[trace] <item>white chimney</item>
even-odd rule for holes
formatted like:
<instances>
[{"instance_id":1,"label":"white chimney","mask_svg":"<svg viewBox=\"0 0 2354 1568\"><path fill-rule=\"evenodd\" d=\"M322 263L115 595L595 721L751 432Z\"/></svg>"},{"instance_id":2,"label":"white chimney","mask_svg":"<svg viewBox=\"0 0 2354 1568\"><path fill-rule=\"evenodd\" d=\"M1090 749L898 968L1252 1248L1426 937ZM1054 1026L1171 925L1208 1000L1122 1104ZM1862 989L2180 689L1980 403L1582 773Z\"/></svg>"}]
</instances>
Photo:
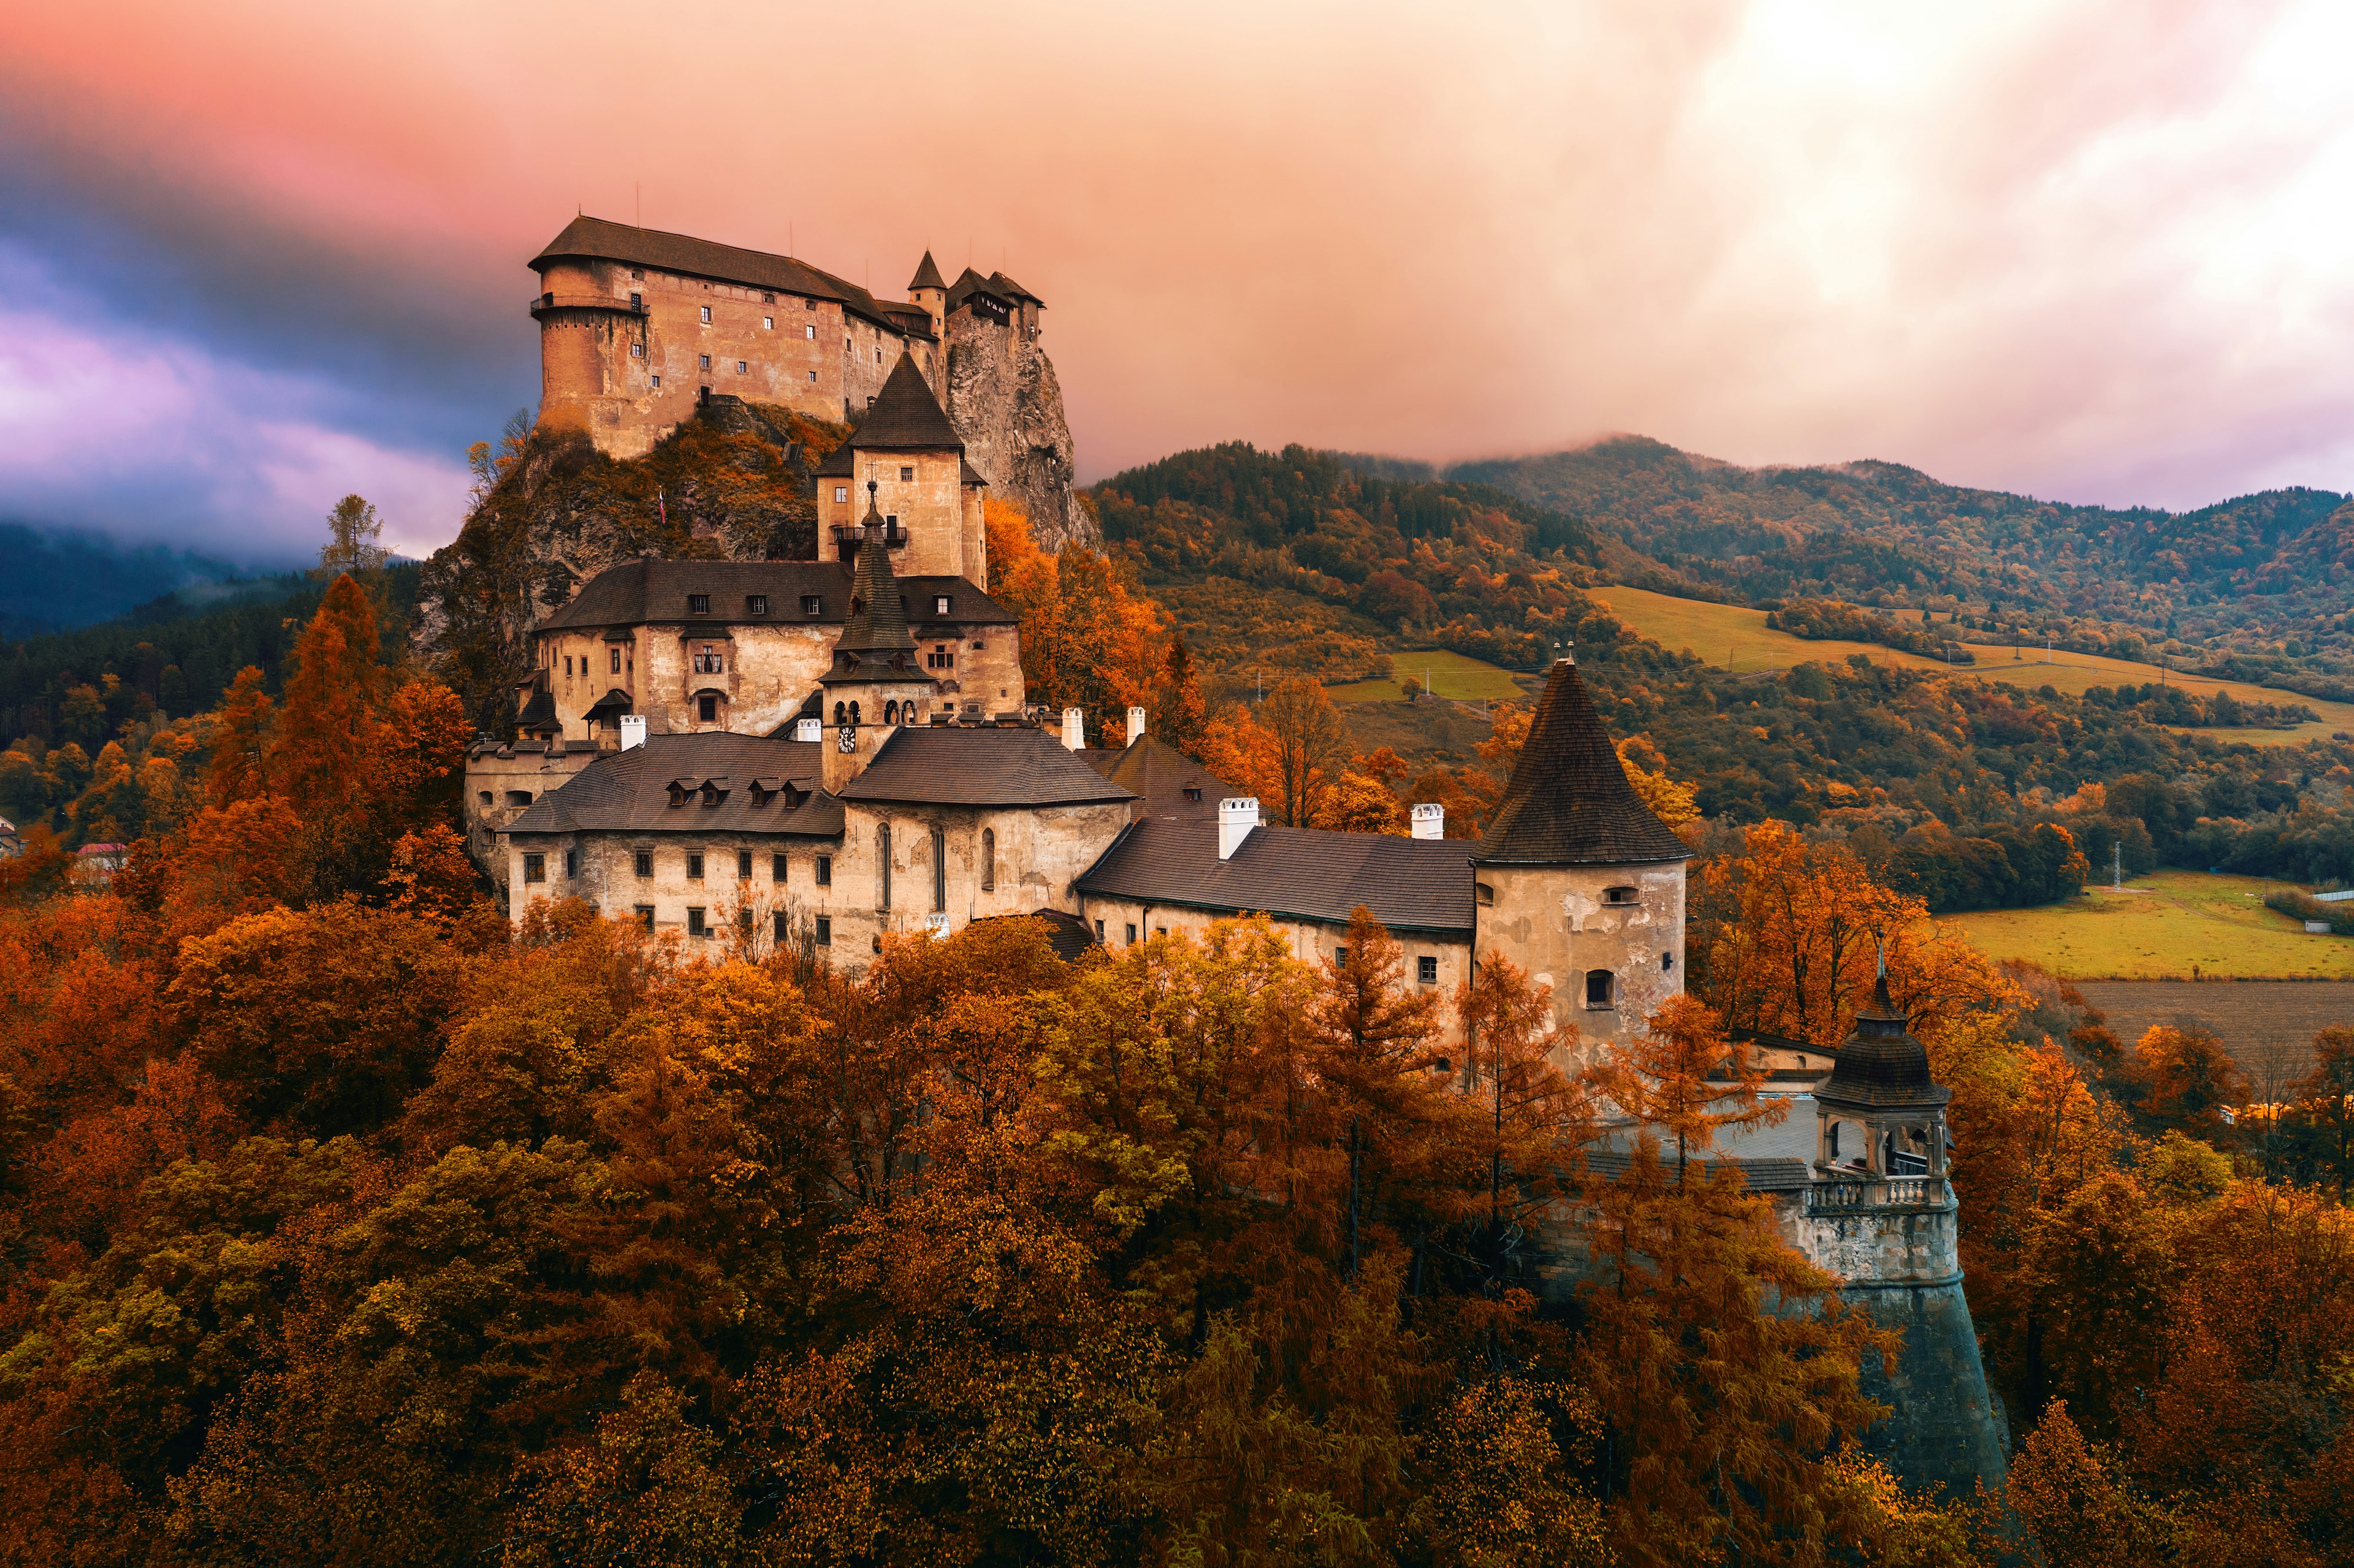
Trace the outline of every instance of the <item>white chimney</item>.
<instances>
[{"instance_id":1,"label":"white chimney","mask_svg":"<svg viewBox=\"0 0 2354 1568\"><path fill-rule=\"evenodd\" d=\"M1445 815L1443 804L1436 803L1416 803L1410 808L1411 835L1416 840L1439 840L1445 838Z\"/></svg>"},{"instance_id":2,"label":"white chimney","mask_svg":"<svg viewBox=\"0 0 2354 1568\"><path fill-rule=\"evenodd\" d=\"M1218 853L1221 862L1229 860L1254 829L1261 825L1259 803L1256 798L1227 798L1220 800Z\"/></svg>"},{"instance_id":3,"label":"white chimney","mask_svg":"<svg viewBox=\"0 0 2354 1568\"><path fill-rule=\"evenodd\" d=\"M624 715L619 718L620 749L624 751L642 747L646 744L648 720L644 715Z\"/></svg>"},{"instance_id":4,"label":"white chimney","mask_svg":"<svg viewBox=\"0 0 2354 1568\"><path fill-rule=\"evenodd\" d=\"M792 738L798 742L820 742L822 738L822 721L818 716L800 716L795 722Z\"/></svg>"},{"instance_id":5,"label":"white chimney","mask_svg":"<svg viewBox=\"0 0 2354 1568\"><path fill-rule=\"evenodd\" d=\"M1084 749L1086 746L1084 711L1077 707L1066 707L1063 716L1063 744L1073 751Z\"/></svg>"},{"instance_id":6,"label":"white chimney","mask_svg":"<svg viewBox=\"0 0 2354 1568\"><path fill-rule=\"evenodd\" d=\"M1143 737L1147 729L1147 710L1141 706L1132 705L1128 708L1127 718L1127 741L1131 744Z\"/></svg>"}]
</instances>

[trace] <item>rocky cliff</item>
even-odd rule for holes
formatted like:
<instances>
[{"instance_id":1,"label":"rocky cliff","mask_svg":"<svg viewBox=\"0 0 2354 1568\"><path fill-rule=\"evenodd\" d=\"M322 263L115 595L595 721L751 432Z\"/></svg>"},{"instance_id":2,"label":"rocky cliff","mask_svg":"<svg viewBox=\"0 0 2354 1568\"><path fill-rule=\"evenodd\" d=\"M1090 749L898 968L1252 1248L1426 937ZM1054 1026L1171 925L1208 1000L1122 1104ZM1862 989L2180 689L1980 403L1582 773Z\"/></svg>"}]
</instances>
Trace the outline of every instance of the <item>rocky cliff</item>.
<instances>
[{"instance_id":1,"label":"rocky cliff","mask_svg":"<svg viewBox=\"0 0 2354 1568\"><path fill-rule=\"evenodd\" d=\"M1097 547L1101 539L1094 516L1079 503L1075 491L1075 449L1054 366L1045 353L1019 329L990 323L962 313L949 318L946 409L967 447L967 459L991 483L993 498L1019 504L1026 513L1040 547L1052 552L1073 541Z\"/></svg>"}]
</instances>

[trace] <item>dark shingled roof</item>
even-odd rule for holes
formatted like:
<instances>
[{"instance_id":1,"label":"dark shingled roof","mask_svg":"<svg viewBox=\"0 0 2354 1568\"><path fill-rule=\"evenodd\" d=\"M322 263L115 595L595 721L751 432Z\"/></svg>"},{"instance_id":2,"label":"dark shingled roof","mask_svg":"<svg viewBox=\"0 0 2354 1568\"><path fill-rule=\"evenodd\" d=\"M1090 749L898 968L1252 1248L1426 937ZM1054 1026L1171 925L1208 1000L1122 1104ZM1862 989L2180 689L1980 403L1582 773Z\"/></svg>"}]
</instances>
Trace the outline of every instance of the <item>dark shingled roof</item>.
<instances>
[{"instance_id":1,"label":"dark shingled roof","mask_svg":"<svg viewBox=\"0 0 2354 1568\"><path fill-rule=\"evenodd\" d=\"M720 732L651 736L642 747L599 756L573 778L542 796L506 830L520 835L597 831L709 834L755 832L811 836L839 836L843 816L839 802L819 791L822 766L817 744ZM716 805L705 805L698 794L676 808L670 803L675 780L728 779L725 796ZM756 805L754 779L790 781L802 804L790 808L782 790Z\"/></svg>"},{"instance_id":2,"label":"dark shingled roof","mask_svg":"<svg viewBox=\"0 0 2354 1568\"><path fill-rule=\"evenodd\" d=\"M1565 659L1555 662L1501 804L1472 858L1479 864L1611 864L1690 860L1691 853L1635 793L1574 663Z\"/></svg>"},{"instance_id":3,"label":"dark shingled roof","mask_svg":"<svg viewBox=\"0 0 2354 1568\"><path fill-rule=\"evenodd\" d=\"M563 259L605 260L838 302L852 313L902 331L906 324L889 313L891 308L865 289L790 258L738 248L692 237L577 216L529 264L543 272L547 263ZM925 318L924 334L929 336L928 317Z\"/></svg>"},{"instance_id":4,"label":"dark shingled roof","mask_svg":"<svg viewBox=\"0 0 2354 1568\"><path fill-rule=\"evenodd\" d=\"M863 521L863 536L851 592L852 614L835 647L834 674L844 674L878 656L912 653L916 645L907 623L906 608L890 565L883 519L875 506L873 484L869 483L869 510ZM868 656L864 660L844 658L853 655Z\"/></svg>"},{"instance_id":5,"label":"dark shingled roof","mask_svg":"<svg viewBox=\"0 0 2354 1568\"><path fill-rule=\"evenodd\" d=\"M991 281L968 266L948 291L947 307L951 313L960 307L974 293L985 294L1011 306L1012 302Z\"/></svg>"},{"instance_id":6,"label":"dark shingled roof","mask_svg":"<svg viewBox=\"0 0 2354 1568\"><path fill-rule=\"evenodd\" d=\"M738 625L801 624L838 625L847 621L853 582L851 567L842 562L639 560L620 563L597 575L572 600L538 623L537 630L662 624L724 632ZM966 579L927 575L897 580L902 596L927 616L935 596L951 597L957 623L1015 625L1020 618ZM707 617L688 614L689 595L708 595L713 611ZM746 600L756 594L768 598L769 614L758 617L748 612ZM803 615L801 601L804 595L819 596L823 608L818 616Z\"/></svg>"},{"instance_id":7,"label":"dark shingled roof","mask_svg":"<svg viewBox=\"0 0 2354 1568\"><path fill-rule=\"evenodd\" d=\"M1867 1108L1943 1106L1950 1097L1950 1090L1934 1083L1925 1047L1909 1033L1907 1017L1893 1004L1884 973L1878 980L1872 1002L1858 1012L1853 1032L1840 1047L1832 1072L1814 1090L1818 1101Z\"/></svg>"},{"instance_id":8,"label":"dark shingled roof","mask_svg":"<svg viewBox=\"0 0 2354 1568\"><path fill-rule=\"evenodd\" d=\"M908 286L910 291L923 289L946 290L947 285L940 276L931 253L928 249L924 254L914 277Z\"/></svg>"},{"instance_id":9,"label":"dark shingled roof","mask_svg":"<svg viewBox=\"0 0 2354 1568\"><path fill-rule=\"evenodd\" d=\"M1204 817L1215 821L1220 799L1246 794L1217 777L1202 765L1147 734L1118 750L1099 748L1078 754L1101 775L1143 800L1142 815L1155 818Z\"/></svg>"},{"instance_id":10,"label":"dark shingled roof","mask_svg":"<svg viewBox=\"0 0 2354 1568\"><path fill-rule=\"evenodd\" d=\"M960 459L960 483L966 485L988 485L990 482L967 461Z\"/></svg>"},{"instance_id":11,"label":"dark shingled roof","mask_svg":"<svg viewBox=\"0 0 2354 1568\"><path fill-rule=\"evenodd\" d=\"M974 925L1007 920L1034 919L1045 923L1048 928L1048 942L1055 955L1066 962L1076 962L1091 948L1098 946L1088 925L1077 916L1057 909L1043 908L1026 915L988 916L973 921Z\"/></svg>"},{"instance_id":12,"label":"dark shingled roof","mask_svg":"<svg viewBox=\"0 0 2354 1568\"><path fill-rule=\"evenodd\" d=\"M845 442L832 452L812 471L813 478L822 479L854 477L855 468L854 455L849 444Z\"/></svg>"},{"instance_id":13,"label":"dark shingled roof","mask_svg":"<svg viewBox=\"0 0 2354 1568\"><path fill-rule=\"evenodd\" d=\"M1473 921L1473 880L1464 843L1264 825L1253 831L1228 861L1217 859L1218 828L1214 802L1209 815L1136 821L1076 884L1089 895L1234 913L1261 911L1278 916L1344 924L1361 904L1391 930L1469 936Z\"/></svg>"},{"instance_id":14,"label":"dark shingled roof","mask_svg":"<svg viewBox=\"0 0 2354 1568\"><path fill-rule=\"evenodd\" d=\"M840 791L843 800L862 802L1013 807L1119 801L1133 799L1130 791L1106 780L1051 735L1027 726L940 726L900 727L877 751L867 768Z\"/></svg>"},{"instance_id":15,"label":"dark shingled roof","mask_svg":"<svg viewBox=\"0 0 2354 1568\"><path fill-rule=\"evenodd\" d=\"M963 444L910 356L902 355L848 445L857 450L963 450Z\"/></svg>"},{"instance_id":16,"label":"dark shingled roof","mask_svg":"<svg viewBox=\"0 0 2354 1568\"><path fill-rule=\"evenodd\" d=\"M1017 302L1025 300L1043 308L1045 302L1001 270L991 274L989 281L994 291L1010 300Z\"/></svg>"}]
</instances>

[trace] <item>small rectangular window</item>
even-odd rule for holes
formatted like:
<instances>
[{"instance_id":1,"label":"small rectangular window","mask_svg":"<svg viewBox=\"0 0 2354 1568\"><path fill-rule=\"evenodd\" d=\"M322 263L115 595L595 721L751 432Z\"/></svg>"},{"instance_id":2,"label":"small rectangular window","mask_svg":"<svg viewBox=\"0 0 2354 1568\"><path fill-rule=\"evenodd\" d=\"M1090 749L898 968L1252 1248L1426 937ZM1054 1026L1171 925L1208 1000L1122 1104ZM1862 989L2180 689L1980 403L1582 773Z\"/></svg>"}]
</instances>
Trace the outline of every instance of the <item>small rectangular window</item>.
<instances>
[{"instance_id":1,"label":"small rectangular window","mask_svg":"<svg viewBox=\"0 0 2354 1568\"><path fill-rule=\"evenodd\" d=\"M838 503L846 503L850 497L847 485L837 485L834 490L834 501Z\"/></svg>"},{"instance_id":2,"label":"small rectangular window","mask_svg":"<svg viewBox=\"0 0 2354 1568\"><path fill-rule=\"evenodd\" d=\"M706 615L710 613L710 599L708 594L689 594L688 599L689 614L699 615Z\"/></svg>"},{"instance_id":3,"label":"small rectangular window","mask_svg":"<svg viewBox=\"0 0 2354 1568\"><path fill-rule=\"evenodd\" d=\"M705 695L698 698L698 715L701 722L709 723L716 722L716 712L717 697L710 695Z\"/></svg>"},{"instance_id":4,"label":"small rectangular window","mask_svg":"<svg viewBox=\"0 0 2354 1568\"><path fill-rule=\"evenodd\" d=\"M658 389L662 384L662 377L659 374L655 374L651 377L652 387Z\"/></svg>"},{"instance_id":5,"label":"small rectangular window","mask_svg":"<svg viewBox=\"0 0 2354 1568\"><path fill-rule=\"evenodd\" d=\"M773 915L773 939L780 948L790 940L790 917L787 912L779 910Z\"/></svg>"},{"instance_id":6,"label":"small rectangular window","mask_svg":"<svg viewBox=\"0 0 2354 1568\"><path fill-rule=\"evenodd\" d=\"M748 939L755 927L755 913L750 907L740 907L737 914L737 923L739 930Z\"/></svg>"},{"instance_id":7,"label":"small rectangular window","mask_svg":"<svg viewBox=\"0 0 2354 1568\"><path fill-rule=\"evenodd\" d=\"M831 885L832 876L832 857L828 855L818 855L815 862L815 881L817 885L825 886Z\"/></svg>"},{"instance_id":8,"label":"small rectangular window","mask_svg":"<svg viewBox=\"0 0 2354 1568\"><path fill-rule=\"evenodd\" d=\"M524 857L525 882L533 884L543 883L546 879L545 856L540 853L526 853Z\"/></svg>"},{"instance_id":9,"label":"small rectangular window","mask_svg":"<svg viewBox=\"0 0 2354 1568\"><path fill-rule=\"evenodd\" d=\"M565 853L565 874L567 879L577 878L578 874L578 859L577 850L567 850Z\"/></svg>"},{"instance_id":10,"label":"small rectangular window","mask_svg":"<svg viewBox=\"0 0 2354 1568\"><path fill-rule=\"evenodd\" d=\"M832 936L830 916L820 916L815 918L815 946L831 946Z\"/></svg>"},{"instance_id":11,"label":"small rectangular window","mask_svg":"<svg viewBox=\"0 0 2354 1568\"><path fill-rule=\"evenodd\" d=\"M748 373L748 362L739 359L736 364L737 373L740 375Z\"/></svg>"},{"instance_id":12,"label":"small rectangular window","mask_svg":"<svg viewBox=\"0 0 2354 1568\"><path fill-rule=\"evenodd\" d=\"M787 882L789 863L788 856L783 853L772 854L772 882L780 885Z\"/></svg>"},{"instance_id":13,"label":"small rectangular window","mask_svg":"<svg viewBox=\"0 0 2354 1568\"><path fill-rule=\"evenodd\" d=\"M1438 979L1438 959L1433 956L1424 956L1417 959L1417 982L1426 986L1437 985Z\"/></svg>"},{"instance_id":14,"label":"small rectangular window","mask_svg":"<svg viewBox=\"0 0 2354 1568\"><path fill-rule=\"evenodd\" d=\"M654 906L641 904L633 906L633 915L639 927L649 933L653 929L655 915Z\"/></svg>"},{"instance_id":15,"label":"small rectangular window","mask_svg":"<svg viewBox=\"0 0 2354 1568\"><path fill-rule=\"evenodd\" d=\"M686 856L686 874L690 880L700 880L704 877L705 864L705 857L702 852L690 852Z\"/></svg>"},{"instance_id":16,"label":"small rectangular window","mask_svg":"<svg viewBox=\"0 0 2354 1568\"><path fill-rule=\"evenodd\" d=\"M687 935L691 938L704 938L708 936L705 907L692 906L686 910L686 920Z\"/></svg>"},{"instance_id":17,"label":"small rectangular window","mask_svg":"<svg viewBox=\"0 0 2354 1568\"><path fill-rule=\"evenodd\" d=\"M1344 945L1335 945L1333 962L1336 967L1345 967L1349 960L1349 948Z\"/></svg>"},{"instance_id":18,"label":"small rectangular window","mask_svg":"<svg viewBox=\"0 0 2354 1568\"><path fill-rule=\"evenodd\" d=\"M564 660L564 673L567 679L570 679L573 674L573 657L567 655Z\"/></svg>"},{"instance_id":19,"label":"small rectangular window","mask_svg":"<svg viewBox=\"0 0 2354 1568\"><path fill-rule=\"evenodd\" d=\"M644 355L644 344L633 343L631 346L631 356L642 358Z\"/></svg>"},{"instance_id":20,"label":"small rectangular window","mask_svg":"<svg viewBox=\"0 0 2354 1568\"><path fill-rule=\"evenodd\" d=\"M823 608L822 596L812 595L804 595L801 599L802 614L809 616L822 615Z\"/></svg>"},{"instance_id":21,"label":"small rectangular window","mask_svg":"<svg viewBox=\"0 0 2354 1568\"><path fill-rule=\"evenodd\" d=\"M617 643L609 649L610 673L620 674L622 656L620 647Z\"/></svg>"},{"instance_id":22,"label":"small rectangular window","mask_svg":"<svg viewBox=\"0 0 2354 1568\"><path fill-rule=\"evenodd\" d=\"M699 355L699 368L706 370L711 369L711 356L707 354Z\"/></svg>"},{"instance_id":23,"label":"small rectangular window","mask_svg":"<svg viewBox=\"0 0 2354 1568\"><path fill-rule=\"evenodd\" d=\"M815 335L815 328L813 324L805 327L806 337L810 339L814 339Z\"/></svg>"},{"instance_id":24,"label":"small rectangular window","mask_svg":"<svg viewBox=\"0 0 2354 1568\"><path fill-rule=\"evenodd\" d=\"M1125 944L1131 946L1136 943L1138 927L1132 923L1126 923L1125 927Z\"/></svg>"},{"instance_id":25,"label":"small rectangular window","mask_svg":"<svg viewBox=\"0 0 2354 1568\"><path fill-rule=\"evenodd\" d=\"M653 857L652 853L647 851L640 851L633 853L634 874L641 878L650 878L653 874Z\"/></svg>"},{"instance_id":26,"label":"small rectangular window","mask_svg":"<svg viewBox=\"0 0 2354 1568\"><path fill-rule=\"evenodd\" d=\"M1161 926L1155 926L1154 930L1155 937L1165 938L1168 935L1168 927Z\"/></svg>"},{"instance_id":27,"label":"small rectangular window","mask_svg":"<svg viewBox=\"0 0 2354 1568\"><path fill-rule=\"evenodd\" d=\"M910 465L902 465L900 469L900 478L903 482L912 482L915 478L915 468Z\"/></svg>"},{"instance_id":28,"label":"small rectangular window","mask_svg":"<svg viewBox=\"0 0 2354 1568\"><path fill-rule=\"evenodd\" d=\"M952 611L952 596L942 595L934 597L933 610L935 617L948 617Z\"/></svg>"},{"instance_id":29,"label":"small rectangular window","mask_svg":"<svg viewBox=\"0 0 2354 1568\"><path fill-rule=\"evenodd\" d=\"M1106 922L1099 918L1094 921L1094 927L1096 938L1099 942L1104 941L1106 930Z\"/></svg>"},{"instance_id":30,"label":"small rectangular window","mask_svg":"<svg viewBox=\"0 0 2354 1568\"><path fill-rule=\"evenodd\" d=\"M753 856L750 851L738 851L737 858L737 874L739 880L750 880L753 874Z\"/></svg>"},{"instance_id":31,"label":"small rectangular window","mask_svg":"<svg viewBox=\"0 0 2354 1568\"><path fill-rule=\"evenodd\" d=\"M814 369L808 371L808 379L810 383L814 384L818 381L818 372Z\"/></svg>"},{"instance_id":32,"label":"small rectangular window","mask_svg":"<svg viewBox=\"0 0 2354 1568\"><path fill-rule=\"evenodd\" d=\"M768 614L768 600L765 595L753 595L747 598L747 609L749 615L758 617Z\"/></svg>"},{"instance_id":33,"label":"small rectangular window","mask_svg":"<svg viewBox=\"0 0 2354 1568\"><path fill-rule=\"evenodd\" d=\"M774 330L774 317L763 315L762 322L764 330Z\"/></svg>"},{"instance_id":34,"label":"small rectangular window","mask_svg":"<svg viewBox=\"0 0 2354 1568\"><path fill-rule=\"evenodd\" d=\"M712 321L711 307L707 305L700 307L700 321L705 323L708 323Z\"/></svg>"}]
</instances>

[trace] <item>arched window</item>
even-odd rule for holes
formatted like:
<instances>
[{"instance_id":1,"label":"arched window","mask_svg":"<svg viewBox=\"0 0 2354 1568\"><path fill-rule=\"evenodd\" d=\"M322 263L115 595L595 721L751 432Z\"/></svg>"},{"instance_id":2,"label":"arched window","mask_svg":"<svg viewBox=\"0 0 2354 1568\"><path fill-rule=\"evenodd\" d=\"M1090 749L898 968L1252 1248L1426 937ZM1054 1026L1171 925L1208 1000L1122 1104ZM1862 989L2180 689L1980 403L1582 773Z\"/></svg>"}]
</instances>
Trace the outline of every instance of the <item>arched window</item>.
<instances>
[{"instance_id":1,"label":"arched window","mask_svg":"<svg viewBox=\"0 0 2354 1568\"><path fill-rule=\"evenodd\" d=\"M896 725L898 721L898 703L895 700L888 700L884 710L883 723L887 726Z\"/></svg>"},{"instance_id":2,"label":"arched window","mask_svg":"<svg viewBox=\"0 0 2354 1568\"><path fill-rule=\"evenodd\" d=\"M834 705L833 718L837 726L845 722L846 711L846 705L841 701L837 701Z\"/></svg>"},{"instance_id":3,"label":"arched window","mask_svg":"<svg viewBox=\"0 0 2354 1568\"><path fill-rule=\"evenodd\" d=\"M850 723L854 726L862 724L860 705L858 702L854 700L850 703L849 715Z\"/></svg>"},{"instance_id":4,"label":"arched window","mask_svg":"<svg viewBox=\"0 0 2354 1568\"><path fill-rule=\"evenodd\" d=\"M1590 1009L1607 1009L1615 1006L1615 974L1604 969L1587 971L1585 978L1585 1006Z\"/></svg>"},{"instance_id":5,"label":"arched window","mask_svg":"<svg viewBox=\"0 0 2354 1568\"><path fill-rule=\"evenodd\" d=\"M981 837L981 888L986 891L993 891L995 886L995 866L996 842L993 829L984 829Z\"/></svg>"},{"instance_id":6,"label":"arched window","mask_svg":"<svg viewBox=\"0 0 2354 1568\"><path fill-rule=\"evenodd\" d=\"M944 828L936 825L931 832L930 840L933 889L932 909L936 912L945 912L948 906L947 889L947 856L946 835Z\"/></svg>"},{"instance_id":7,"label":"arched window","mask_svg":"<svg viewBox=\"0 0 2354 1568\"><path fill-rule=\"evenodd\" d=\"M877 828L878 877L878 909L887 911L891 906L892 886L892 854L891 830L885 822Z\"/></svg>"}]
</instances>

